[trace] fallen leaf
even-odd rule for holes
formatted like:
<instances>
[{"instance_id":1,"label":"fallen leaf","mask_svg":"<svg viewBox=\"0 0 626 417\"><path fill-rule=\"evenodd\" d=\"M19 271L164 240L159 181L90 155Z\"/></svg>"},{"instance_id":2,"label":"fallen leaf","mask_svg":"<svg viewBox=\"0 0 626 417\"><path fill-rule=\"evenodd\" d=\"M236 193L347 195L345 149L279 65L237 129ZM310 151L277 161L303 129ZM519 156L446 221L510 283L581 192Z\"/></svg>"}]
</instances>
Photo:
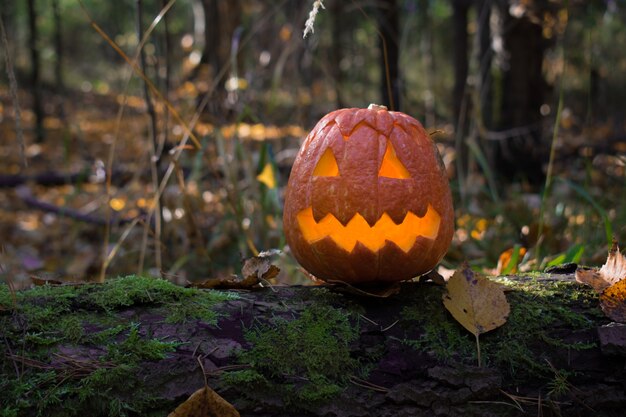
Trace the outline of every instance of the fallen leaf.
<instances>
[{"instance_id":1,"label":"fallen leaf","mask_svg":"<svg viewBox=\"0 0 626 417\"><path fill-rule=\"evenodd\" d=\"M443 301L446 308L458 322L476 337L478 366L481 366L481 357L479 335L492 330L504 324L510 312L510 307L506 299L502 285L489 280L484 276L471 270L468 266L464 265L462 269L456 271L448 281L446 287L447 291L443 296Z\"/></svg>"},{"instance_id":2,"label":"fallen leaf","mask_svg":"<svg viewBox=\"0 0 626 417\"><path fill-rule=\"evenodd\" d=\"M55 278L49 277L37 276L31 275L30 278L34 285L37 286L45 286L43 285L58 286L63 285L63 282Z\"/></svg>"},{"instance_id":3,"label":"fallen leaf","mask_svg":"<svg viewBox=\"0 0 626 417\"><path fill-rule=\"evenodd\" d=\"M606 262L599 270L592 269L578 268L575 273L576 281L590 286L595 290L600 292L626 278L626 257L620 252L616 241L614 240Z\"/></svg>"},{"instance_id":4,"label":"fallen leaf","mask_svg":"<svg viewBox=\"0 0 626 417\"><path fill-rule=\"evenodd\" d=\"M251 279L262 280L267 280L273 278L278 275L280 269L271 263L271 257L279 252L275 251L261 252L259 255L245 260L242 269L242 274L245 280Z\"/></svg>"},{"instance_id":5,"label":"fallen leaf","mask_svg":"<svg viewBox=\"0 0 626 417\"><path fill-rule=\"evenodd\" d=\"M261 253L257 256L246 259L242 268L242 277L236 276L232 278L220 279L211 279L204 281L195 283L191 283L187 286L198 288L209 289L250 289L254 287L264 280L268 280L277 276L281 269L271 263L271 256L281 253L279 250L269 250Z\"/></svg>"},{"instance_id":6,"label":"fallen leaf","mask_svg":"<svg viewBox=\"0 0 626 417\"><path fill-rule=\"evenodd\" d=\"M518 266L522 260L527 251L526 248L516 244L513 248L509 248L500 254L498 262L495 275L502 275L513 274L518 271Z\"/></svg>"},{"instance_id":7,"label":"fallen leaf","mask_svg":"<svg viewBox=\"0 0 626 417\"><path fill-rule=\"evenodd\" d=\"M205 386L194 393L183 403L178 406L168 417L240 417L239 412L230 404L209 387Z\"/></svg>"},{"instance_id":8,"label":"fallen leaf","mask_svg":"<svg viewBox=\"0 0 626 417\"><path fill-rule=\"evenodd\" d=\"M494 329L504 324L510 312L510 308L501 285L490 280L481 274L473 271L465 265L462 270L457 270L447 283L447 292L443 297L445 307L460 324L476 336Z\"/></svg>"},{"instance_id":9,"label":"fallen leaf","mask_svg":"<svg viewBox=\"0 0 626 417\"><path fill-rule=\"evenodd\" d=\"M606 288L600 295L600 305L606 316L616 322L622 323L626 323L626 279L624 279Z\"/></svg>"}]
</instances>

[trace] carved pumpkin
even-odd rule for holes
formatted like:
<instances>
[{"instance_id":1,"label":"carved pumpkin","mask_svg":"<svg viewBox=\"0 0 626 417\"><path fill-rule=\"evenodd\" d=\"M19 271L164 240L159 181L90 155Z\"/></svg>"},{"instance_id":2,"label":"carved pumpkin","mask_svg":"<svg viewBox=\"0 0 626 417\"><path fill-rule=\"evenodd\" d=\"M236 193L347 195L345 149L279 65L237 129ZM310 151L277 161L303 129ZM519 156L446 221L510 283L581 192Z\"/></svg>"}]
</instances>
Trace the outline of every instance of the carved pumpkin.
<instances>
[{"instance_id":1,"label":"carved pumpkin","mask_svg":"<svg viewBox=\"0 0 626 417\"><path fill-rule=\"evenodd\" d=\"M385 107L372 105L367 109L343 109L332 112L322 118L306 138L295 160L286 190L283 220L287 242L297 261L315 277L325 280L337 280L351 283L390 282L404 280L429 272L446 253L453 235L454 217L451 194L443 165L435 145L418 121L403 113L387 111Z\"/></svg>"}]
</instances>

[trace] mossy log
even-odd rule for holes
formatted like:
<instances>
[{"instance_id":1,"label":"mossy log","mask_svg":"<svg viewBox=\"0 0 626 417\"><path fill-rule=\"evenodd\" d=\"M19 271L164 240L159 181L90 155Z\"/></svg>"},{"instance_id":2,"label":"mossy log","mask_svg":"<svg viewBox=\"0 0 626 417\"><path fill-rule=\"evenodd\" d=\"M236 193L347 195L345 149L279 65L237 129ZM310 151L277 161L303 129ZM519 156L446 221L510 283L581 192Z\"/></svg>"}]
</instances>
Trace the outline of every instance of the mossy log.
<instances>
[{"instance_id":1,"label":"mossy log","mask_svg":"<svg viewBox=\"0 0 626 417\"><path fill-rule=\"evenodd\" d=\"M574 282L573 275L541 275L504 280L511 309L506 325L480 336L483 366L477 367L475 338L457 323L442 306L443 287L426 283L403 283L398 293L383 299L343 293L330 286L301 286L266 288L249 291L222 291L181 288L162 280L133 277L113 279L102 285L42 286L13 294L6 285L0 285L0 416L165 416L206 383L238 409L242 416L599 416L623 416L626 405L626 376L623 326L610 324L599 308L596 294Z\"/></svg>"}]
</instances>

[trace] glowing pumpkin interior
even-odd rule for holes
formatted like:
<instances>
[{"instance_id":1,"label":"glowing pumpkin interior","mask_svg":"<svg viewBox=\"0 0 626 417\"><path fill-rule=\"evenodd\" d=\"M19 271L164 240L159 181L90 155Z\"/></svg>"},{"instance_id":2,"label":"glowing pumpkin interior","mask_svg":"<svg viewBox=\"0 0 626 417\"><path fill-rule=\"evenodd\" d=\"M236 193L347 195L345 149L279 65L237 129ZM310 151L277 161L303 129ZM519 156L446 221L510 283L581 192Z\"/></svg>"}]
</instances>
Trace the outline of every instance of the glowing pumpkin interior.
<instances>
[{"instance_id":1,"label":"glowing pumpkin interior","mask_svg":"<svg viewBox=\"0 0 626 417\"><path fill-rule=\"evenodd\" d=\"M421 217L409 211L401 223L396 224L387 213L383 213L374 225L370 226L361 214L357 213L344 225L333 215L329 213L319 221L315 220L311 206L297 213L297 222L304 238L309 243L314 243L329 236L341 249L351 252L359 241L372 252L378 252L387 241L391 241L406 253L410 251L419 236L432 240L438 236L441 219L440 214L429 204L425 214ZM391 142L387 140L386 149L377 176L402 180L410 178L410 174L407 169L398 158ZM332 177L341 175L337 161L330 147L324 151L313 171L313 176Z\"/></svg>"}]
</instances>

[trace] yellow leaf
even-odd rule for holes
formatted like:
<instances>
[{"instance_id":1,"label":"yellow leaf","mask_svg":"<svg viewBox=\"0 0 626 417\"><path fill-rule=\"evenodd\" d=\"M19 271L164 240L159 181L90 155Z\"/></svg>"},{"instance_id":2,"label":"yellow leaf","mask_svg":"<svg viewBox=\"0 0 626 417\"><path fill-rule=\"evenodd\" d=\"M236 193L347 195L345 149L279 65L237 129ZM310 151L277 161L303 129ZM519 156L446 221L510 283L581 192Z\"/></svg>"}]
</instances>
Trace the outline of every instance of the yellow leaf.
<instances>
[{"instance_id":1,"label":"yellow leaf","mask_svg":"<svg viewBox=\"0 0 626 417\"><path fill-rule=\"evenodd\" d=\"M271 164L267 163L262 171L256 178L270 189L274 189L276 186L276 181L273 169Z\"/></svg>"},{"instance_id":2,"label":"yellow leaf","mask_svg":"<svg viewBox=\"0 0 626 417\"><path fill-rule=\"evenodd\" d=\"M622 279L622 280L605 289L600 296L600 305L606 316L615 321L621 323L626 323L626 279Z\"/></svg>"},{"instance_id":3,"label":"yellow leaf","mask_svg":"<svg viewBox=\"0 0 626 417\"><path fill-rule=\"evenodd\" d=\"M518 271L518 267L523 258L527 251L525 247L515 246L517 247L510 248L501 253L499 257L498 263L496 268L495 275L501 275L505 271L510 274L514 274ZM517 250L517 254L515 253Z\"/></svg>"},{"instance_id":4,"label":"yellow leaf","mask_svg":"<svg viewBox=\"0 0 626 417\"><path fill-rule=\"evenodd\" d=\"M168 417L240 417L239 412L229 403L207 386L205 386L194 393L183 403L176 408Z\"/></svg>"},{"instance_id":5,"label":"yellow leaf","mask_svg":"<svg viewBox=\"0 0 626 417\"><path fill-rule=\"evenodd\" d=\"M447 292L443 297L445 307L460 324L476 336L494 329L505 323L510 311L510 307L506 299L502 286L473 271L466 266L461 270L457 270L447 283Z\"/></svg>"},{"instance_id":6,"label":"yellow leaf","mask_svg":"<svg viewBox=\"0 0 626 417\"><path fill-rule=\"evenodd\" d=\"M479 335L494 329L504 324L510 312L510 307L506 299L502 286L471 270L468 266L464 265L462 270L457 270L449 280L446 287L448 292L443 295L443 301L446 308L459 323L474 335L476 340L478 365L481 366L481 355L479 339Z\"/></svg>"},{"instance_id":7,"label":"yellow leaf","mask_svg":"<svg viewBox=\"0 0 626 417\"><path fill-rule=\"evenodd\" d=\"M599 270L578 268L575 273L576 281L590 286L595 290L600 292L613 285L625 279L626 279L626 257L620 253L617 243L614 241L605 264Z\"/></svg>"}]
</instances>

